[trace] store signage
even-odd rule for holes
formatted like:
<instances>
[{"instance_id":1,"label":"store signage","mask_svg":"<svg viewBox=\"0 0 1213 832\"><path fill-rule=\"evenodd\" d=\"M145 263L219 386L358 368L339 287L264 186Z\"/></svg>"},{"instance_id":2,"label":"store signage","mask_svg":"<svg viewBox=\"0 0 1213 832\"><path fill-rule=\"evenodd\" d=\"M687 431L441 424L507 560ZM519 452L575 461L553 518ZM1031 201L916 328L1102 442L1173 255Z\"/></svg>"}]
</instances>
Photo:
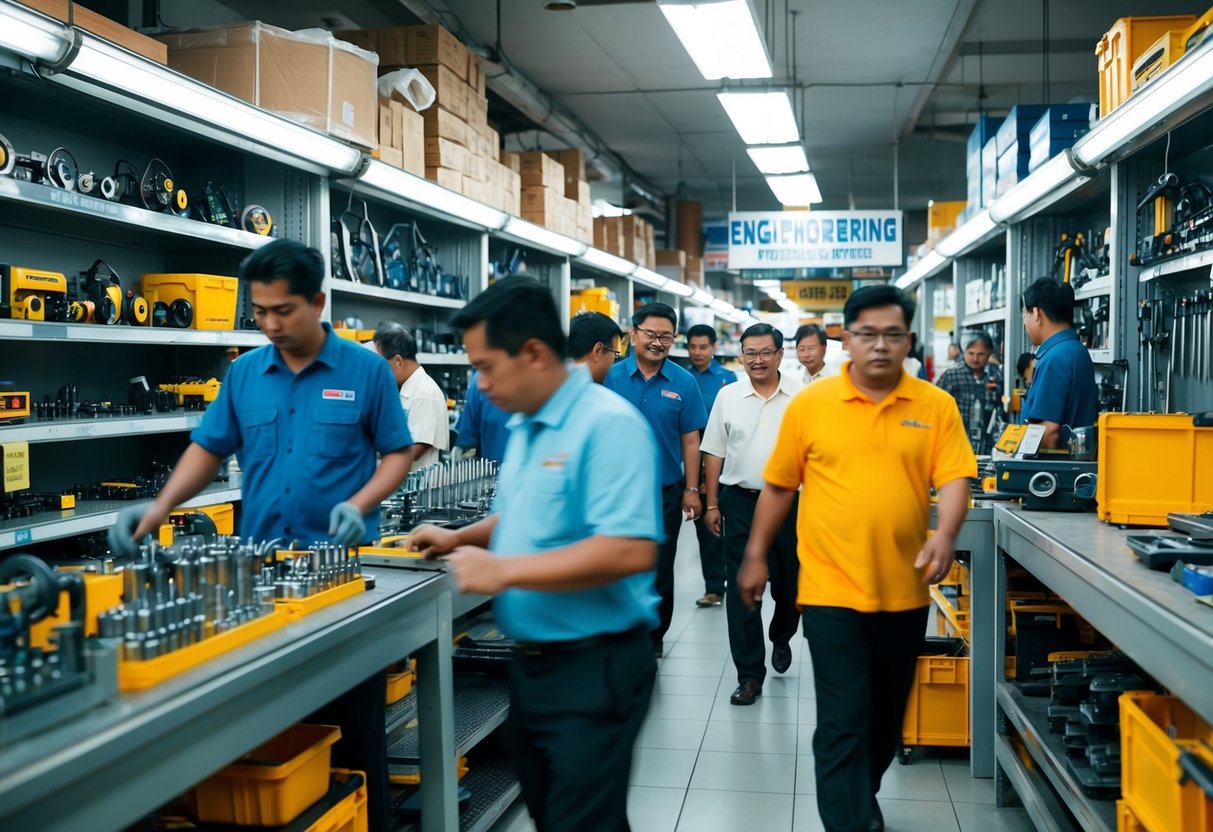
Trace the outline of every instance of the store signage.
<instances>
[{"instance_id":1,"label":"store signage","mask_svg":"<svg viewBox=\"0 0 1213 832\"><path fill-rule=\"evenodd\" d=\"M803 309L818 311L841 309L851 294L852 285L850 280L836 280L825 279L821 280L788 281L783 283L781 288L789 298Z\"/></svg>"},{"instance_id":2,"label":"store signage","mask_svg":"<svg viewBox=\"0 0 1213 832\"><path fill-rule=\"evenodd\" d=\"M904 263L904 249L901 232L902 211L810 211L806 212L742 212L729 214L729 269L808 268L895 266Z\"/></svg>"}]
</instances>

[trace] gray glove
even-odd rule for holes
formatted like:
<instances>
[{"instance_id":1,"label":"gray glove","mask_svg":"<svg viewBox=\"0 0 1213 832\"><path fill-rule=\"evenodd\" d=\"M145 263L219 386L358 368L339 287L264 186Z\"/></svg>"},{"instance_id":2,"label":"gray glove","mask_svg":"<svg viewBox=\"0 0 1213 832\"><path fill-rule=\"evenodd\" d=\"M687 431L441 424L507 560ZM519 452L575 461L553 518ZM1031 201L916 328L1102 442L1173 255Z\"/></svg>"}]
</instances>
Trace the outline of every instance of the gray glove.
<instances>
[{"instance_id":1,"label":"gray glove","mask_svg":"<svg viewBox=\"0 0 1213 832\"><path fill-rule=\"evenodd\" d=\"M362 512L349 502L341 502L334 506L330 514L330 521L329 534L335 542L344 546L353 546L361 542L365 535L365 526Z\"/></svg>"},{"instance_id":2,"label":"gray glove","mask_svg":"<svg viewBox=\"0 0 1213 832\"><path fill-rule=\"evenodd\" d=\"M134 557L138 552L139 542L135 540L134 535L136 530L151 505L145 503L127 507L120 511L113 526L108 530L107 541L111 554L123 557Z\"/></svg>"}]
</instances>

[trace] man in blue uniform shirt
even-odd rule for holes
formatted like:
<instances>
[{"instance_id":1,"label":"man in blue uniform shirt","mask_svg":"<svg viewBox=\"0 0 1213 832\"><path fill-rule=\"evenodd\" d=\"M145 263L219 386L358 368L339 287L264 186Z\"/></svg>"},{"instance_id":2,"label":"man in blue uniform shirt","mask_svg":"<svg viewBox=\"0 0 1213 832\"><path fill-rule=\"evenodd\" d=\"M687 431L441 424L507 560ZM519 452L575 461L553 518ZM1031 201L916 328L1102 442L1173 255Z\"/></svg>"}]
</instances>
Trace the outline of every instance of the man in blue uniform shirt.
<instances>
[{"instance_id":1,"label":"man in blue uniform shirt","mask_svg":"<svg viewBox=\"0 0 1213 832\"><path fill-rule=\"evenodd\" d=\"M326 300L323 290L324 264L320 253L293 240L276 240L255 251L241 264L240 277L249 287L255 320L272 343L242 356L231 365L217 399L209 406L165 486L153 502L124 509L109 533L109 546L115 554L133 556L138 542L166 522L169 512L211 484L224 457L236 454L243 471L240 535L260 542L282 537L308 543L328 539L350 547L372 539L377 533L379 504L399 486L409 470L412 442L389 367L378 355L336 335L321 318ZM384 723L386 675L381 671L357 685L325 709L321 717L342 727L342 738L334 749L334 764L367 772L370 830L386 830L389 800Z\"/></svg>"},{"instance_id":2,"label":"man in blue uniform shirt","mask_svg":"<svg viewBox=\"0 0 1213 832\"><path fill-rule=\"evenodd\" d=\"M456 449L475 451L476 456L499 463L503 458L509 431L506 425L510 415L495 405L479 391L478 373L473 372L469 381L465 402L456 423Z\"/></svg>"},{"instance_id":3,"label":"man in blue uniform shirt","mask_svg":"<svg viewBox=\"0 0 1213 832\"><path fill-rule=\"evenodd\" d=\"M1023 411L1025 422L1043 424L1046 430L1040 446L1048 450L1066 446L1071 429L1093 425L1098 417L1098 393L1092 360L1086 347L1082 345L1073 329L1075 299L1072 285L1044 277L1029 285L1023 295L1023 322L1031 342L1036 348L1036 360Z\"/></svg>"},{"instance_id":4,"label":"man in blue uniform shirt","mask_svg":"<svg viewBox=\"0 0 1213 832\"><path fill-rule=\"evenodd\" d=\"M586 368L566 366L566 340L554 299L547 288L531 278L512 277L490 286L454 317L483 393L514 415L492 515L485 520L459 530L421 527L410 536L411 546L428 556L446 555L461 591L493 595L498 626L518 644L510 665L510 727L524 800L539 832L628 829L626 803L633 745L648 707L657 669L647 632L658 623L652 571L661 530L657 492L657 451L645 420L627 403L592 380ZM619 435L630 437L633 453L619 453Z\"/></svg>"},{"instance_id":5,"label":"man in blue uniform shirt","mask_svg":"<svg viewBox=\"0 0 1213 832\"><path fill-rule=\"evenodd\" d=\"M632 350L627 359L614 365L606 377L605 386L631 402L647 420L656 438L659 456L659 480L665 540L658 552L656 586L661 599L659 610L660 622L652 634L655 655L663 655L663 639L671 624L674 604L674 564L679 532L683 521L697 519L702 513L700 494L700 433L707 424L707 416L698 387L690 373L667 359L676 332L677 316L673 309L665 303L651 303L641 307L633 316L631 332Z\"/></svg>"}]
</instances>

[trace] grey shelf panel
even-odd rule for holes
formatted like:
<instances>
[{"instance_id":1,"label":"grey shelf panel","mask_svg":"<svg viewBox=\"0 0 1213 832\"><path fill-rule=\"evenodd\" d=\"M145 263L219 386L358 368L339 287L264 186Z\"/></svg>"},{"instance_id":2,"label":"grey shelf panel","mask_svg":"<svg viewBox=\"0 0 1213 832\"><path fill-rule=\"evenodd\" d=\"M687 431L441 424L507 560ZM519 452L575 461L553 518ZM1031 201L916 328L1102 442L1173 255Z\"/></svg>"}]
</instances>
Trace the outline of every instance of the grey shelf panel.
<instances>
[{"instance_id":1,"label":"grey shelf panel","mask_svg":"<svg viewBox=\"0 0 1213 832\"><path fill-rule=\"evenodd\" d=\"M111 437L181 432L193 430L201 420L202 412L192 412L164 415L113 417L105 416L93 419L65 419L48 422L34 422L25 424L0 427L0 443L20 441L35 443L74 441Z\"/></svg>"},{"instance_id":2,"label":"grey shelf panel","mask_svg":"<svg viewBox=\"0 0 1213 832\"><path fill-rule=\"evenodd\" d=\"M471 761L468 773L460 784L472 795L460 813L459 826L460 832L485 832L498 820L520 795L521 791L514 763L506 753L500 752L479 756ZM416 815L399 817L395 827L396 832L417 832L419 828ZM398 807L414 793L416 789L404 789L395 793L391 806L398 811Z\"/></svg>"},{"instance_id":3,"label":"grey shelf panel","mask_svg":"<svg viewBox=\"0 0 1213 832\"><path fill-rule=\"evenodd\" d=\"M423 365L437 365L470 366L469 360L466 354L462 353L447 353L443 354L435 353L418 353L417 357L417 361Z\"/></svg>"},{"instance_id":4,"label":"grey shelf panel","mask_svg":"<svg viewBox=\"0 0 1213 832\"><path fill-rule=\"evenodd\" d=\"M994 748L997 760L1023 804L1038 832L1076 832L1077 828L1069 820L1057 797L1038 770L1028 769L1009 740L1004 736L998 736Z\"/></svg>"},{"instance_id":5,"label":"grey shelf panel","mask_svg":"<svg viewBox=\"0 0 1213 832\"><path fill-rule=\"evenodd\" d=\"M1213 250L1207 250L1163 261L1143 268L1139 274L1139 281L1144 283L1165 276L1204 269L1206 276L1210 276L1210 271L1213 266Z\"/></svg>"},{"instance_id":6,"label":"grey shelf panel","mask_svg":"<svg viewBox=\"0 0 1213 832\"><path fill-rule=\"evenodd\" d=\"M1113 289L1112 275L1104 275L1088 282L1075 291L1075 296L1076 300L1080 300L1092 297L1110 295Z\"/></svg>"},{"instance_id":7,"label":"grey shelf panel","mask_svg":"<svg viewBox=\"0 0 1213 832\"><path fill-rule=\"evenodd\" d=\"M44 512L28 517L0 522L0 551L17 546L91 533L107 529L115 523L119 512L128 506L135 505L139 501L77 501L77 509L55 512ZM181 505L185 508L241 500L241 490L226 484L213 484L196 497Z\"/></svg>"},{"instance_id":8,"label":"grey shelf panel","mask_svg":"<svg viewBox=\"0 0 1213 832\"><path fill-rule=\"evenodd\" d=\"M58 323L4 320L0 322L0 339L55 340L82 343L110 343L164 345L244 346L259 346L270 343L260 331L202 330Z\"/></svg>"},{"instance_id":9,"label":"grey shelf panel","mask_svg":"<svg viewBox=\"0 0 1213 832\"><path fill-rule=\"evenodd\" d=\"M489 596L476 594L466 594L460 593L453 598L452 605L452 614L453 618L457 619L482 607L491 603L493 597Z\"/></svg>"},{"instance_id":10,"label":"grey shelf panel","mask_svg":"<svg viewBox=\"0 0 1213 832\"><path fill-rule=\"evenodd\" d=\"M388 706L385 711L385 723L386 733L390 735L402 728L404 724L417 715L416 688L398 701Z\"/></svg>"},{"instance_id":11,"label":"grey shelf panel","mask_svg":"<svg viewBox=\"0 0 1213 832\"><path fill-rule=\"evenodd\" d=\"M1001 307L996 309L987 310L980 312L967 315L962 319L962 326L966 327L970 327L988 323L999 322L1005 322L1008 312L1007 307Z\"/></svg>"},{"instance_id":12,"label":"grey shelf panel","mask_svg":"<svg viewBox=\"0 0 1213 832\"><path fill-rule=\"evenodd\" d=\"M1117 827L1115 800L1096 800L1084 794L1066 764L1062 738L1049 732L1047 726L1047 709L1050 701L1043 697L1024 697L1012 684L1000 682L997 689L998 705L1020 735L1033 759L1038 763L1050 783L1086 832L1113 832Z\"/></svg>"},{"instance_id":13,"label":"grey shelf panel","mask_svg":"<svg viewBox=\"0 0 1213 832\"><path fill-rule=\"evenodd\" d=\"M471 675L462 675L455 678L454 691L454 713L456 756L462 756L504 722L508 714L509 695L506 677ZM417 764L420 758L419 734L417 729L409 728L399 732L397 740L388 747L388 758L393 762L405 764Z\"/></svg>"},{"instance_id":14,"label":"grey shelf panel","mask_svg":"<svg viewBox=\"0 0 1213 832\"><path fill-rule=\"evenodd\" d=\"M468 301L451 299L425 294L339 280L330 280L328 285L333 295L349 295L372 298L390 303L418 307L448 309L462 309Z\"/></svg>"}]
</instances>

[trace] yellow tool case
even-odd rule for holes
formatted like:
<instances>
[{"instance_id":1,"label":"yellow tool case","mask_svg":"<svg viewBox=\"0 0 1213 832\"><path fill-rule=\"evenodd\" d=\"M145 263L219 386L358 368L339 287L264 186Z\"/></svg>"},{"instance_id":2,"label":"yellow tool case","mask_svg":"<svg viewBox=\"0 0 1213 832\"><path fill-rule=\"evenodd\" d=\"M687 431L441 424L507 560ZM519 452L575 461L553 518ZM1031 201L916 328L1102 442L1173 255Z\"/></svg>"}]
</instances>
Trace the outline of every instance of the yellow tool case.
<instances>
[{"instance_id":1,"label":"yellow tool case","mask_svg":"<svg viewBox=\"0 0 1213 832\"><path fill-rule=\"evenodd\" d=\"M1120 695L1120 712L1122 791L1123 800L1131 814L1147 832L1213 832L1213 798L1199 784L1213 781L1213 729L1177 698L1148 691L1132 691Z\"/></svg>"},{"instance_id":2,"label":"yellow tool case","mask_svg":"<svg viewBox=\"0 0 1213 832\"><path fill-rule=\"evenodd\" d=\"M1100 118L1104 117L1125 102L1133 92L1132 81L1132 72L1135 62L1161 37L1171 30L1184 30L1193 25L1196 18L1190 15L1130 17L1118 19L1099 41L1095 50L1100 76Z\"/></svg>"},{"instance_id":3,"label":"yellow tool case","mask_svg":"<svg viewBox=\"0 0 1213 832\"><path fill-rule=\"evenodd\" d=\"M908 759L908 746L970 746L969 679L970 660L963 640L958 638L936 638L928 637L918 658L914 684L911 689L903 722L903 748L901 759L904 764Z\"/></svg>"},{"instance_id":4,"label":"yellow tool case","mask_svg":"<svg viewBox=\"0 0 1213 832\"><path fill-rule=\"evenodd\" d=\"M172 274L143 274L143 293L149 305L154 308L158 302L170 308L175 302L184 301L193 309L188 328L203 330L234 330L236 322L238 279L234 277L192 273L176 273Z\"/></svg>"},{"instance_id":5,"label":"yellow tool case","mask_svg":"<svg viewBox=\"0 0 1213 832\"><path fill-rule=\"evenodd\" d=\"M1168 513L1202 513L1213 509L1213 427L1196 427L1190 414L1145 414L1103 413L1098 422L1099 443L1096 500L1099 519L1112 523L1127 525L1168 526Z\"/></svg>"}]
</instances>

